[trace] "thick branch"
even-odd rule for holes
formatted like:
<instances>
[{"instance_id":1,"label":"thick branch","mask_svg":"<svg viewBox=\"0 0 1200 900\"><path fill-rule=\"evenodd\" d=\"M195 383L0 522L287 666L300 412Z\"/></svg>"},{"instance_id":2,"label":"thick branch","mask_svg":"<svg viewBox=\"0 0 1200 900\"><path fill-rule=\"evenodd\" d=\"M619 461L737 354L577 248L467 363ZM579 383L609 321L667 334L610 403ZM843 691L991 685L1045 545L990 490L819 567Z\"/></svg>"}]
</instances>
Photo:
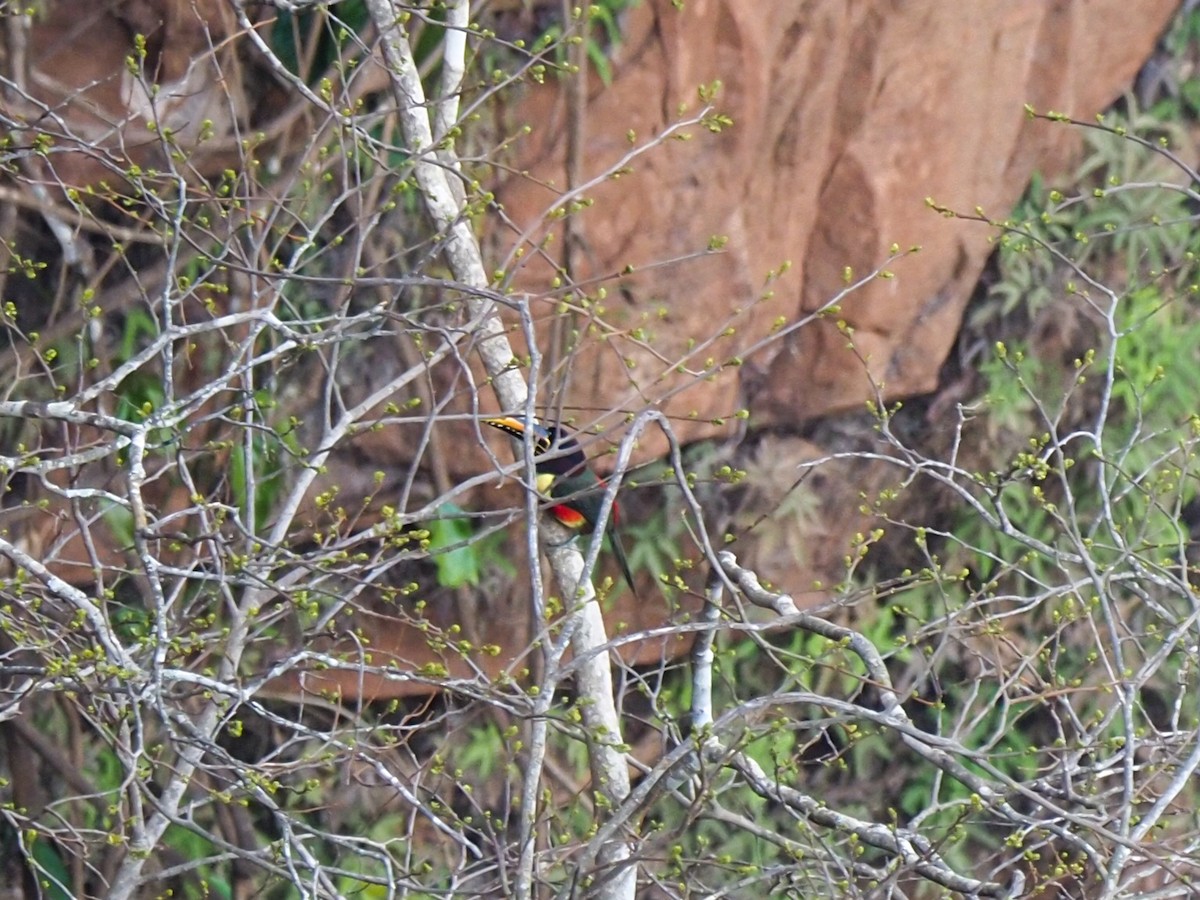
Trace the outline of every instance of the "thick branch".
<instances>
[{"instance_id":1,"label":"thick branch","mask_svg":"<svg viewBox=\"0 0 1200 900\"><path fill-rule=\"evenodd\" d=\"M438 230L444 235L444 254L455 278L466 285L484 289L488 282L480 247L450 181L451 174L438 158L426 96L403 24L405 16L391 0L367 0L368 10L378 30L405 141L413 156L413 173L428 212ZM621 727L613 696L610 664L606 654L596 654L578 669L577 681L583 700L595 788L606 799L608 808L615 808L629 792L629 775L621 748ZM521 411L527 405L528 389L514 362L514 356L494 301L471 295L467 299L471 316L480 320L477 349L502 407ZM579 552L564 547L549 556L562 595L579 600L566 627L572 632L572 649L581 659L607 641L602 615L590 581L582 580L583 566ZM609 881L601 896L613 898L632 898L636 887L636 871L631 867L618 869L619 875ZM604 848L603 862L620 868L631 853L623 841Z\"/></svg>"}]
</instances>

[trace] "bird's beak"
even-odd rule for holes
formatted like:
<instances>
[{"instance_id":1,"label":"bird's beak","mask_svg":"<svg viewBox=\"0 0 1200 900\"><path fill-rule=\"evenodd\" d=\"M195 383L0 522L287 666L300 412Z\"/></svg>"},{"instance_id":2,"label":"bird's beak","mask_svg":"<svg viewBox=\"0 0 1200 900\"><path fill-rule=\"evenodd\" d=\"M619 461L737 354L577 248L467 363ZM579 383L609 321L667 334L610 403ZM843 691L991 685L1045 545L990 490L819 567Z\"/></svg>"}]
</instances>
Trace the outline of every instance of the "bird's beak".
<instances>
[{"instance_id":1,"label":"bird's beak","mask_svg":"<svg viewBox=\"0 0 1200 900\"><path fill-rule=\"evenodd\" d=\"M504 417L493 417L480 419L483 423L501 430L518 440L523 440L528 432L532 430L534 449L537 454L544 454L552 449L552 441L538 425L531 426L522 418L510 416Z\"/></svg>"},{"instance_id":2,"label":"bird's beak","mask_svg":"<svg viewBox=\"0 0 1200 900\"><path fill-rule=\"evenodd\" d=\"M483 423L499 429L517 437L523 436L526 431L526 425L523 420L513 417L495 417L481 419Z\"/></svg>"}]
</instances>

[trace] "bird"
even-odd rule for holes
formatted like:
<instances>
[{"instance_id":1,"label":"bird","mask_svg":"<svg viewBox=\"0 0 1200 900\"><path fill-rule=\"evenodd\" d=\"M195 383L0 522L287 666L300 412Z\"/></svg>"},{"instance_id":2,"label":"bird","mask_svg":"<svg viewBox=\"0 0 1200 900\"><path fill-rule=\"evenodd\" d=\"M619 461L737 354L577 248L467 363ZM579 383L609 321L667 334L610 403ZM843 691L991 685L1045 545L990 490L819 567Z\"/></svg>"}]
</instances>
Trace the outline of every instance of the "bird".
<instances>
[{"instance_id":1,"label":"bird","mask_svg":"<svg viewBox=\"0 0 1200 900\"><path fill-rule=\"evenodd\" d=\"M523 441L526 432L532 432L537 491L555 501L547 510L559 523L578 534L593 534L601 511L605 484L592 470L582 449L570 430L560 425L547 425L538 420L512 416L482 418L484 423ZM617 531L618 507L614 500L606 528L606 535L625 580L636 598L637 592L625 551Z\"/></svg>"}]
</instances>

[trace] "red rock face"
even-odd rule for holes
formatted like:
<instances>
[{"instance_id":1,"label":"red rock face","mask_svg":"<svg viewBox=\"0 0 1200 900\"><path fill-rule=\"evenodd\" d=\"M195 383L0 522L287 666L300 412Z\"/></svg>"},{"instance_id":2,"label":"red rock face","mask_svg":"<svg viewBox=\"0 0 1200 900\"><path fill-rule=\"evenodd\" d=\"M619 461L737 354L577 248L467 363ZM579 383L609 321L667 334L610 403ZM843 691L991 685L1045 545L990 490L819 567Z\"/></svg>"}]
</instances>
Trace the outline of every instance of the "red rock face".
<instances>
[{"instance_id":1,"label":"red rock face","mask_svg":"<svg viewBox=\"0 0 1200 900\"><path fill-rule=\"evenodd\" d=\"M667 0L645 0L629 14L609 87L594 83L585 119L583 179L603 170L630 150L629 132L646 141L676 120L681 103L697 109L697 85L723 81L717 105L735 121L722 135L667 142L636 161L630 173L586 192L596 205L577 218L577 277L586 278L703 251L713 234L729 237L722 253L633 274L611 290L604 319L621 328L645 327L654 352L622 338L585 342L562 377L568 410L639 409L650 402L678 418L684 440L711 434L710 420L748 406L757 425L788 424L859 406L877 382L891 398L929 391L957 330L961 312L990 249L987 230L945 220L925 206L928 196L951 208L1005 216L1035 170L1051 174L1070 159L1076 133L1025 116L1025 103L1087 119L1126 88L1177 4L1171 0L1026 0L1004 3L947 3L941 0L831 2L690 0L680 12ZM263 99L240 94L231 8L222 0L135 0L97 5L78 0L53 0L34 21L15 67L37 104L8 112L63 136L57 150L76 140L119 149L141 165L156 165L163 146L145 127L152 110L145 84L126 68L136 34L146 36L145 73L159 88L153 112L184 148L195 146L204 121L214 133L188 161L203 173L227 165L247 122L271 118ZM535 125L534 137L522 147L532 178L513 178L499 190L508 213L522 226L535 222L565 183L565 105L557 81L533 92L514 115ZM851 353L833 321L817 322L749 354L780 320L793 323L840 291L845 270L865 275L885 260L892 243L923 248L893 265L896 278L872 283L848 298L838 316L855 329L857 353ZM49 155L47 180L79 185L120 178L121 166L92 151ZM693 372L734 355L746 360L709 381L673 373L679 359ZM535 295L550 284L550 272L534 260L518 278ZM728 322L737 330L689 358L688 342L709 338ZM791 261L771 300L758 303L768 273ZM648 439L642 453L655 456L665 446Z\"/></svg>"},{"instance_id":2,"label":"red rock face","mask_svg":"<svg viewBox=\"0 0 1200 900\"><path fill-rule=\"evenodd\" d=\"M126 159L141 166L163 165L162 143L146 126L152 120L171 131L181 146L190 150L189 162L203 171L217 171L235 157L219 140L233 137L244 99L230 88L236 68L232 46L222 43L235 25L231 6L223 0L135 0L101 4L79 0L49 0L27 30L9 34L8 67L22 92L9 92L4 99L5 112L54 138L55 150L45 161L49 183L75 186L121 182ZM131 72L126 61L136 55L136 36L144 39L145 54L138 75ZM205 122L210 122L207 147L195 151ZM109 162L89 147L117 153Z\"/></svg>"},{"instance_id":3,"label":"red rock face","mask_svg":"<svg viewBox=\"0 0 1200 900\"><path fill-rule=\"evenodd\" d=\"M643 140L674 121L680 103L696 108L696 85L722 79L718 105L736 124L723 135L668 143L637 162L633 173L588 192L597 202L578 222L585 247L580 278L702 250L715 233L730 237L723 254L641 274L624 282L632 302L609 299L609 319L633 327L642 312L665 306L654 346L669 357L760 296L767 273L789 259L794 268L773 286L776 296L740 319L736 336L719 343L712 355L739 353L765 336L779 315L791 322L824 304L842 287L846 266L860 276L881 265L892 243L923 248L892 266L896 278L870 284L844 302L840 315L855 331L859 360L831 320L815 323L747 360L747 364L665 400L669 413L697 421L679 426L685 439L712 432L707 420L747 405L756 424L795 423L862 405L875 380L891 398L930 391L956 333L964 305L990 251L986 229L944 219L926 207L926 198L968 213L978 207L998 219L1007 214L1035 171L1052 174L1070 160L1078 138L1072 130L1026 117L1025 104L1087 119L1113 101L1130 83L1177 4L1169 0L1024 0L1012 3L946 3L941 0L747 3L742 0L693 0L681 14L668 0L648 0L631 15L610 88L595 87L586 113L585 177L627 153L630 128ZM580 353L566 403L581 409L604 409L620 397L636 410L644 397L667 398L680 382L643 378L654 366L649 354L628 346L622 351L644 364L631 372L611 350ZM562 98L550 87L532 98L524 113L543 140L526 164L535 178L511 180L500 195L518 222L530 222L551 197L537 182L565 183ZM534 291L546 276L531 267L522 280Z\"/></svg>"},{"instance_id":4,"label":"red rock face","mask_svg":"<svg viewBox=\"0 0 1200 900\"><path fill-rule=\"evenodd\" d=\"M668 0L646 0L629 15L610 87L594 83L585 120L583 180L600 172L630 151L629 132L644 142L677 120L680 103L697 110L697 85L723 81L717 104L735 123L716 137L695 126L693 141L668 141L636 161L630 173L586 191L596 204L576 219L578 279L636 267L610 289L604 320L622 329L645 328L647 347L622 334L585 342L551 378L565 387L567 412L662 406L684 441L712 435L710 420L748 406L755 425L793 424L861 405L879 382L891 398L929 391L958 329L962 310L990 250L987 230L944 219L926 207L927 196L948 207L1004 217L1035 171L1052 173L1070 160L1077 134L1025 116L1025 104L1087 118L1110 103L1130 82L1177 4L1174 0L1016 0L985 2L854 0L688 0L682 13ZM228 0L47 0L14 67L35 102L6 113L79 143L119 149L141 165L154 165L163 145L146 130L149 95L125 65L137 34L146 35L146 77L159 86L156 115L189 148L208 119L215 136L187 161L203 173L239 162L237 138L274 114L262 95L241 91ZM773 515L738 551L778 582L802 591L815 575L837 579L860 490L875 476L849 464L805 485L821 498L822 513L783 522L778 493L746 506L745 529ZM535 222L565 186L565 105L556 83L531 93L514 115L536 127L521 164L533 177L513 178L499 189L508 214L522 228ZM370 493L373 470L387 465L403 472L416 443L394 432L360 436L326 479L349 495ZM796 322L840 291L846 268L862 276L886 260L892 244L924 248L892 265L896 278L873 282L847 300L838 316L855 329L856 354L832 321L819 321L748 353L779 321ZM95 152L56 152L46 159L48 183L83 184L120 177L122 163ZM783 439L762 445L760 467L774 473L755 489L789 491L798 463L823 454L823 447ZM420 631L396 628L389 619L374 649L416 666L440 661ZM466 424L445 455L450 480L487 470ZM667 613L657 604L632 604L624 596L611 616L634 630L659 624ZM516 616L495 615L490 639L511 649L526 646L524 603ZM681 359L693 372L737 354L746 360L708 380L674 372ZM550 285L550 269L534 261L519 274L520 285L536 294ZM650 264L704 250L714 234L729 237L723 252L655 269ZM682 651L682 642L624 647L632 661ZM793 264L762 301L767 274L787 261ZM728 323L736 330L689 355L688 343L719 334ZM641 457L659 455L666 445L648 431ZM61 549L60 562L89 561L84 549ZM91 569L81 563L70 577L86 582ZM187 498L164 499L166 511Z\"/></svg>"}]
</instances>

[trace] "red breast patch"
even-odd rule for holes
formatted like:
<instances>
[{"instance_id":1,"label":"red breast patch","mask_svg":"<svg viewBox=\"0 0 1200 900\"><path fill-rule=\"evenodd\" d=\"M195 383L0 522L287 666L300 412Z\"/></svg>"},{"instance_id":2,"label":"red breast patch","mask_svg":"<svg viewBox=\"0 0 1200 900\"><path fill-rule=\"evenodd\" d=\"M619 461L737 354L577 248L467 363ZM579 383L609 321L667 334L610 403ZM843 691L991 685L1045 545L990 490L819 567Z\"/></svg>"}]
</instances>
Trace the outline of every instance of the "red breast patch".
<instances>
[{"instance_id":1,"label":"red breast patch","mask_svg":"<svg viewBox=\"0 0 1200 900\"><path fill-rule=\"evenodd\" d=\"M558 522L571 529L580 529L586 527L588 523L584 515L574 508L564 505L555 505L550 508L550 512Z\"/></svg>"}]
</instances>

